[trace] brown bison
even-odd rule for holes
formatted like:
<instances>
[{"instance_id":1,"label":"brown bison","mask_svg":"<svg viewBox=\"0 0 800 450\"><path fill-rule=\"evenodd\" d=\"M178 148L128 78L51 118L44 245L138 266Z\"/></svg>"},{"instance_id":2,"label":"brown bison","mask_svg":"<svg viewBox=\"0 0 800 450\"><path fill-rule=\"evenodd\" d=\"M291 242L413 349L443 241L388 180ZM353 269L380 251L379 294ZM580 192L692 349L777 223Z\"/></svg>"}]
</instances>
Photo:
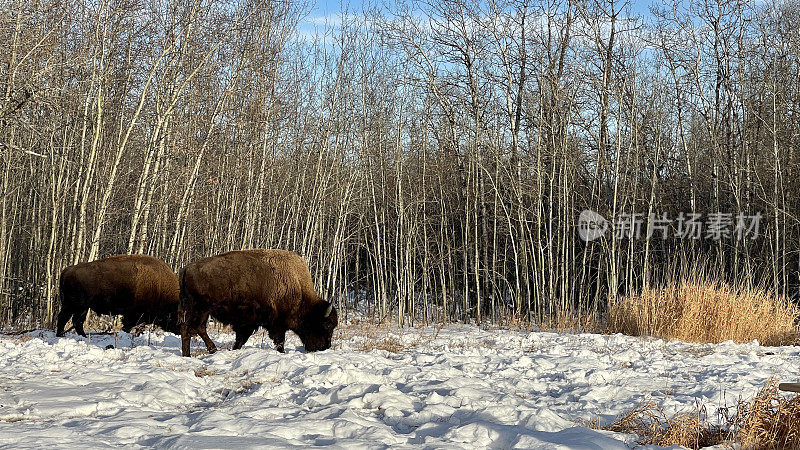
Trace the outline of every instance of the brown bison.
<instances>
[{"instance_id":1,"label":"brown bison","mask_svg":"<svg viewBox=\"0 0 800 450\"><path fill-rule=\"evenodd\" d=\"M177 277L168 265L156 258L144 255L119 255L104 259L80 264L68 267L62 271L60 279L61 308L57 321L56 336L63 336L66 323L71 317L76 333L86 336L82 325L90 308L97 314L122 315L123 330L128 332L139 323L151 323L159 326L168 332L178 333L179 284Z\"/></svg>"},{"instance_id":2,"label":"brown bison","mask_svg":"<svg viewBox=\"0 0 800 450\"><path fill-rule=\"evenodd\" d=\"M299 336L307 351L325 350L331 346L332 333L337 324L337 312L330 303L319 298L313 288L310 272L303 258L293 252L274 249L269 250L258 249L230 252L199 260L188 265L181 271L181 299L180 314L182 321L182 356L190 356L190 339L198 333L205 343L209 352L216 352L216 346L206 333L206 323L209 316L222 323L231 325L236 334L233 349L240 349L259 326L265 327L277 350L283 353L286 331L291 330Z\"/></svg>"}]
</instances>

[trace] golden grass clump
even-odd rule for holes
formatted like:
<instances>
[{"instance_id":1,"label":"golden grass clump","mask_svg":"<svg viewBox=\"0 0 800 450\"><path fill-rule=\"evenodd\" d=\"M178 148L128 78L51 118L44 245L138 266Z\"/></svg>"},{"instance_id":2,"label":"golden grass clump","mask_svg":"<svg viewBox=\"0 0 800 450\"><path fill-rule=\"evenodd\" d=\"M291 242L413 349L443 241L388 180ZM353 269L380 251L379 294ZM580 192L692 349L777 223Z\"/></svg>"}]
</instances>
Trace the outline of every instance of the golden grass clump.
<instances>
[{"instance_id":1,"label":"golden grass clump","mask_svg":"<svg viewBox=\"0 0 800 450\"><path fill-rule=\"evenodd\" d=\"M745 450L763 450L800 449L800 396L779 393L777 381L769 380L757 395L748 401L739 401L734 415L729 417L727 407L717 411L717 417L721 418L721 425L715 425L709 422L705 407L696 407L692 413L680 413L668 418L654 403L644 403L630 411L620 415L609 425L603 426L596 420L586 425L592 428L639 435L637 442L641 445L653 444L660 446L678 445L692 449L700 449L708 446L738 444L738 448Z\"/></svg>"},{"instance_id":2,"label":"golden grass clump","mask_svg":"<svg viewBox=\"0 0 800 450\"><path fill-rule=\"evenodd\" d=\"M800 316L800 309L786 298L774 295L760 289L732 287L728 284L700 279L694 279L658 288L646 288L639 294L626 297L611 302L607 316L608 331L635 336L646 335L692 342L715 343L731 340L738 343L747 342L757 339L763 346L785 345L797 343L799 333L794 323Z\"/></svg>"},{"instance_id":3,"label":"golden grass clump","mask_svg":"<svg viewBox=\"0 0 800 450\"><path fill-rule=\"evenodd\" d=\"M787 396L778 392L778 383L771 379L754 398L747 402L740 403L734 423L737 430L736 436L743 449L762 449L766 450L781 449L800 449L800 396L795 395Z\"/></svg>"},{"instance_id":4,"label":"golden grass clump","mask_svg":"<svg viewBox=\"0 0 800 450\"><path fill-rule=\"evenodd\" d=\"M694 413L681 413L668 418L654 403L645 403L632 410L619 416L609 426L599 427L595 423L593 427L615 432L635 434L641 438L637 441L641 446L650 444L667 447L677 445L693 449L697 449L719 444L725 442L725 433L719 428L711 425L706 419L705 408L698 408Z\"/></svg>"}]
</instances>

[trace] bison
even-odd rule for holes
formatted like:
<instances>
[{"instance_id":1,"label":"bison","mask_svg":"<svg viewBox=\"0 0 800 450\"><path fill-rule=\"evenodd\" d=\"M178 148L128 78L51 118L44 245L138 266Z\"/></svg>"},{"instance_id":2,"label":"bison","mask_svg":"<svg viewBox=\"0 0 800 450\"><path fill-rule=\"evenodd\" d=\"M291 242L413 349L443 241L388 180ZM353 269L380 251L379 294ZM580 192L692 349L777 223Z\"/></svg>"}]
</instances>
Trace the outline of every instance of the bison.
<instances>
[{"instance_id":1,"label":"bison","mask_svg":"<svg viewBox=\"0 0 800 450\"><path fill-rule=\"evenodd\" d=\"M279 352L284 352L285 333L290 329L299 336L307 351L324 350L330 348L333 331L337 324L337 312L330 303L319 298L314 290L309 269L304 259L294 252L275 249L255 249L230 252L198 260L186 266L180 273L181 290L182 356L190 356L190 341L192 336L200 335L210 353L216 352L216 347L206 332L206 323L209 316L222 323L230 325L236 334L234 350L242 347L259 326L265 327Z\"/></svg>"},{"instance_id":2,"label":"bison","mask_svg":"<svg viewBox=\"0 0 800 450\"><path fill-rule=\"evenodd\" d=\"M56 336L63 336L66 323L71 317L76 333L86 337L83 325L89 308L99 314L122 315L123 330L127 332L140 323L151 323L159 326L168 332L178 333L179 282L177 276L167 264L156 258L144 255L120 255L67 267L61 272L60 281L61 308L57 321Z\"/></svg>"}]
</instances>

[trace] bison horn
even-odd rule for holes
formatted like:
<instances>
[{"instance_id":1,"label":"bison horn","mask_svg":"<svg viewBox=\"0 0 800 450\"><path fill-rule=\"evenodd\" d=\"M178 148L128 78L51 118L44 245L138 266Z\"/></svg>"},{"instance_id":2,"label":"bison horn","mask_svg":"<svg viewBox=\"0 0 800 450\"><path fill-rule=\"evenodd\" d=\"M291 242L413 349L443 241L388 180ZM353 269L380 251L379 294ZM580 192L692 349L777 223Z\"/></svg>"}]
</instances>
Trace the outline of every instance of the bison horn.
<instances>
[{"instance_id":1,"label":"bison horn","mask_svg":"<svg viewBox=\"0 0 800 450\"><path fill-rule=\"evenodd\" d=\"M324 315L325 318L328 318L332 312L333 308L333 306L331 305L329 305Z\"/></svg>"}]
</instances>

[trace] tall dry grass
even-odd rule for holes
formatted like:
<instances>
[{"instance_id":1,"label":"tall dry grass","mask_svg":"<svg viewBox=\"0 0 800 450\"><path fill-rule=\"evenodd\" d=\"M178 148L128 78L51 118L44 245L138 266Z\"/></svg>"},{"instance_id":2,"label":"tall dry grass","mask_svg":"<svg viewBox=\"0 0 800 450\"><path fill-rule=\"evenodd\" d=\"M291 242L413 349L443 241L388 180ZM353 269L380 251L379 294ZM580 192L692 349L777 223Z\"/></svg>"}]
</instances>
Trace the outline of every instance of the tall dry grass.
<instances>
[{"instance_id":1,"label":"tall dry grass","mask_svg":"<svg viewBox=\"0 0 800 450\"><path fill-rule=\"evenodd\" d=\"M628 296L611 302L606 318L608 330L634 336L647 335L668 339L675 339L692 342L715 343L731 340L740 343L756 339L763 345L782 345L795 344L798 340L798 329L795 324L800 314L800 309L786 298L772 294L761 288L735 287L700 275L658 288L648 288L636 295Z\"/></svg>"},{"instance_id":2,"label":"tall dry grass","mask_svg":"<svg viewBox=\"0 0 800 450\"><path fill-rule=\"evenodd\" d=\"M732 439L732 435L728 433L721 427L711 425L708 421L705 408L696 408L692 413L681 413L669 417L653 403L642 403L632 410L620 415L610 424L606 426L600 426L598 421L592 422L587 425L591 428L638 435L637 443L641 445L655 445L665 447L677 445L692 449L698 449L727 442Z\"/></svg>"},{"instance_id":3,"label":"tall dry grass","mask_svg":"<svg viewBox=\"0 0 800 450\"><path fill-rule=\"evenodd\" d=\"M697 405L692 412L684 412L668 417L653 403L642 404L630 411L620 415L610 425L602 426L596 421L588 424L591 428L639 435L637 442L641 445L653 444L666 447L677 445L692 449L698 449L722 444L726 448L735 444L743 450L761 450L800 449L800 396L780 393L776 380L769 380L757 395L750 400L738 402L734 415L728 415L728 408L721 408L715 415L721 419L720 425L709 422L705 407Z\"/></svg>"},{"instance_id":4,"label":"tall dry grass","mask_svg":"<svg viewBox=\"0 0 800 450\"><path fill-rule=\"evenodd\" d=\"M735 424L737 442L741 444L741 449L762 449L766 450L789 449L800 449L800 396L783 394L779 392L777 382L771 379L754 398L747 402L740 403L737 409Z\"/></svg>"},{"instance_id":5,"label":"tall dry grass","mask_svg":"<svg viewBox=\"0 0 800 450\"><path fill-rule=\"evenodd\" d=\"M602 332L604 328L599 315L595 312L559 312L552 315L546 316L539 324L537 328L541 331L553 331L561 333L567 332L590 333L598 333Z\"/></svg>"}]
</instances>

